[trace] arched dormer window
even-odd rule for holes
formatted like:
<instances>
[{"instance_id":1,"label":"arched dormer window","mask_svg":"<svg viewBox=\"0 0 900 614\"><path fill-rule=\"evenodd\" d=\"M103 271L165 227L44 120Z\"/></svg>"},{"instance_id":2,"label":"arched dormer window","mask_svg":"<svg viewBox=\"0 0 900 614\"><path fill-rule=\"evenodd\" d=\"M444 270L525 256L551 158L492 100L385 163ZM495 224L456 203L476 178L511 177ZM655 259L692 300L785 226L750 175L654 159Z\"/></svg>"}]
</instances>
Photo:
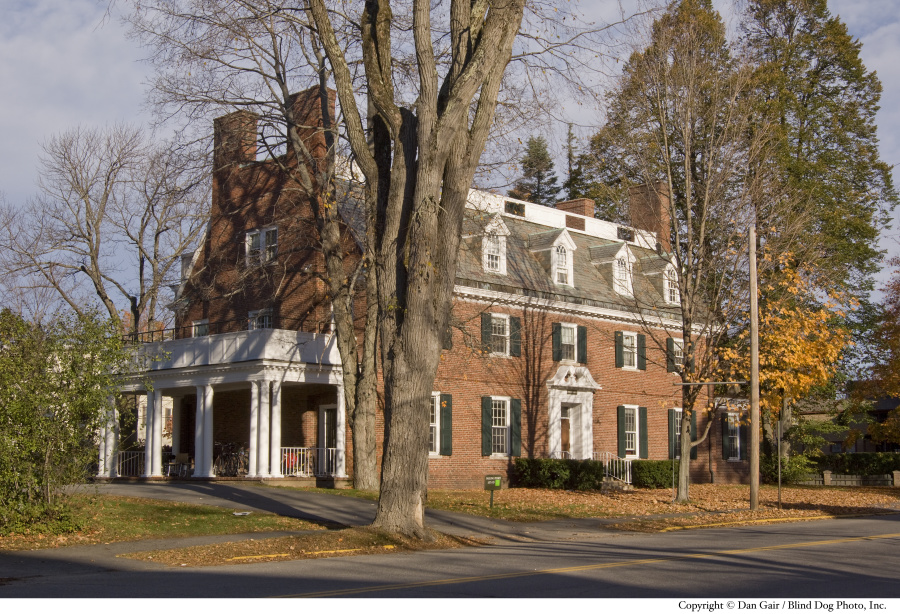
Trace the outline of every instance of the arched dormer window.
<instances>
[{"instance_id":1,"label":"arched dormer window","mask_svg":"<svg viewBox=\"0 0 900 614\"><path fill-rule=\"evenodd\" d=\"M499 216L496 216L485 225L481 239L482 265L484 272L503 275L507 274L507 261L506 254L507 238L509 231Z\"/></svg>"},{"instance_id":2,"label":"arched dormer window","mask_svg":"<svg viewBox=\"0 0 900 614\"><path fill-rule=\"evenodd\" d=\"M568 264L568 253L565 246L559 244L556 248L556 254L555 279L556 283L568 285L570 284L570 280Z\"/></svg>"},{"instance_id":3,"label":"arched dormer window","mask_svg":"<svg viewBox=\"0 0 900 614\"><path fill-rule=\"evenodd\" d=\"M676 270L672 267L670 267L665 270L664 277L664 298L666 303L674 305L680 304L680 292L678 284L678 278Z\"/></svg>"},{"instance_id":4,"label":"arched dormer window","mask_svg":"<svg viewBox=\"0 0 900 614\"><path fill-rule=\"evenodd\" d=\"M614 267L614 289L618 294L627 295L633 295L632 264L627 256L621 256L616 259Z\"/></svg>"}]
</instances>

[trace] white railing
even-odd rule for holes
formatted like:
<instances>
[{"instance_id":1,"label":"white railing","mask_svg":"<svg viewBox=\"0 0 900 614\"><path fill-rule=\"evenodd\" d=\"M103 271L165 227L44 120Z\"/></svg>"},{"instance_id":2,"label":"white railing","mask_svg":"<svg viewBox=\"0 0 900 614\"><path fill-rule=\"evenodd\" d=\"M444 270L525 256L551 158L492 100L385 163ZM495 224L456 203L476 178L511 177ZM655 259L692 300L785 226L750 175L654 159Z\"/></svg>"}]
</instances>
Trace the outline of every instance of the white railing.
<instances>
[{"instance_id":1,"label":"white railing","mask_svg":"<svg viewBox=\"0 0 900 614\"><path fill-rule=\"evenodd\" d=\"M629 459L622 459L611 453L607 452L595 452L592 459L603 463L605 476L630 484L632 483L632 461Z\"/></svg>"},{"instance_id":2,"label":"white railing","mask_svg":"<svg viewBox=\"0 0 900 614\"><path fill-rule=\"evenodd\" d=\"M140 477L144 475L145 461L145 452L141 451L123 451L118 453L116 464L116 477Z\"/></svg>"},{"instance_id":3,"label":"white railing","mask_svg":"<svg viewBox=\"0 0 900 614\"><path fill-rule=\"evenodd\" d=\"M281 474L287 477L298 477L331 476L337 473L338 469L339 450L334 448L281 447Z\"/></svg>"}]
</instances>

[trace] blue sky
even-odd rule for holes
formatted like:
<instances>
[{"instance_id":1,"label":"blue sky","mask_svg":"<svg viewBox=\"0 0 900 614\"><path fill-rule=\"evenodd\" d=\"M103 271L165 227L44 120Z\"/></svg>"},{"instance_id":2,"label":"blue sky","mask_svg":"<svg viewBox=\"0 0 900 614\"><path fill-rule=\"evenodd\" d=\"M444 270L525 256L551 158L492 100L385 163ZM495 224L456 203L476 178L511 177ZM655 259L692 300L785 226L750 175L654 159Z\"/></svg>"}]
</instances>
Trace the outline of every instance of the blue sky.
<instances>
[{"instance_id":1,"label":"blue sky","mask_svg":"<svg viewBox=\"0 0 900 614\"><path fill-rule=\"evenodd\" d=\"M53 134L78 125L100 125L117 121L146 122L150 117L143 107L148 67L140 61L144 51L128 37L115 12L106 18L108 2L95 0L5 0L0 32L0 84L0 131L4 136L0 156L0 192L13 204L24 202L35 191L36 173L41 142ZM850 33L863 42L862 54L866 67L877 72L884 89L878 121L882 157L888 164L900 166L900 4L895 0L829 0L830 9L847 23ZM900 253L900 230L894 228L881 241L892 253ZM727 0L715 0L715 4L724 8ZM894 169L895 182L900 180L900 172ZM591 0L587 4L612 0Z\"/></svg>"}]
</instances>

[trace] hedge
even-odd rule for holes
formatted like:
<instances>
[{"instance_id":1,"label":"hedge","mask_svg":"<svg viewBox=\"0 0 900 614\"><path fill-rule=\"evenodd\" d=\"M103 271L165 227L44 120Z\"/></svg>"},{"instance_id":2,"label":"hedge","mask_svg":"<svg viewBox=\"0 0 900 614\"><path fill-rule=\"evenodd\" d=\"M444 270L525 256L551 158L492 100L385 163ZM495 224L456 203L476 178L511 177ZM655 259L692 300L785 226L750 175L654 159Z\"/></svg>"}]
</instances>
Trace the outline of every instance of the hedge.
<instances>
[{"instance_id":1,"label":"hedge","mask_svg":"<svg viewBox=\"0 0 900 614\"><path fill-rule=\"evenodd\" d=\"M671 487L673 482L673 462L674 464L674 473L676 480L679 469L679 460L634 460L632 463L632 482L633 486L641 488L662 488Z\"/></svg>"},{"instance_id":2,"label":"hedge","mask_svg":"<svg viewBox=\"0 0 900 614\"><path fill-rule=\"evenodd\" d=\"M889 474L893 471L900 470L900 454L894 453L878 452L874 453L844 453L825 456L817 459L819 471L829 470L837 474L864 475L880 475Z\"/></svg>"},{"instance_id":3,"label":"hedge","mask_svg":"<svg viewBox=\"0 0 900 614\"><path fill-rule=\"evenodd\" d=\"M512 477L513 486L532 488L564 489L571 490L600 490L603 481L604 471L602 462L590 460L516 458L514 465L514 471Z\"/></svg>"}]
</instances>

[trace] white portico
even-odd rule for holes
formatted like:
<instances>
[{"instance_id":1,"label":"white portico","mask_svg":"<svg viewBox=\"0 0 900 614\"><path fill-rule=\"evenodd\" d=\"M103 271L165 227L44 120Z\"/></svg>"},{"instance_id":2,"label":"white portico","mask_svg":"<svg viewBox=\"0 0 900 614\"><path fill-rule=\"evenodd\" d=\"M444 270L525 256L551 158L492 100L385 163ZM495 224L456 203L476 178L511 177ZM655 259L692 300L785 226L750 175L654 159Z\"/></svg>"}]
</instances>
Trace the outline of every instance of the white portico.
<instances>
[{"instance_id":1,"label":"white portico","mask_svg":"<svg viewBox=\"0 0 900 614\"><path fill-rule=\"evenodd\" d=\"M193 478L218 478L215 462L226 446L231 455L241 454L242 471L232 474L250 478L277 478L289 475L346 477L346 424L339 356L333 334L311 333L274 329L258 329L148 344L135 348L133 372L124 379L123 392L147 395L147 436L141 463L126 470L115 450L114 419L101 436L101 459L99 477L116 477L131 472L146 478L164 477L167 468L163 453L163 396L172 398L172 457L187 453L193 461Z\"/></svg>"},{"instance_id":2,"label":"white portico","mask_svg":"<svg viewBox=\"0 0 900 614\"><path fill-rule=\"evenodd\" d=\"M548 391L548 443L551 458L591 459L593 455L593 392L601 389L585 366L564 365L559 367L555 375L547 381Z\"/></svg>"}]
</instances>

